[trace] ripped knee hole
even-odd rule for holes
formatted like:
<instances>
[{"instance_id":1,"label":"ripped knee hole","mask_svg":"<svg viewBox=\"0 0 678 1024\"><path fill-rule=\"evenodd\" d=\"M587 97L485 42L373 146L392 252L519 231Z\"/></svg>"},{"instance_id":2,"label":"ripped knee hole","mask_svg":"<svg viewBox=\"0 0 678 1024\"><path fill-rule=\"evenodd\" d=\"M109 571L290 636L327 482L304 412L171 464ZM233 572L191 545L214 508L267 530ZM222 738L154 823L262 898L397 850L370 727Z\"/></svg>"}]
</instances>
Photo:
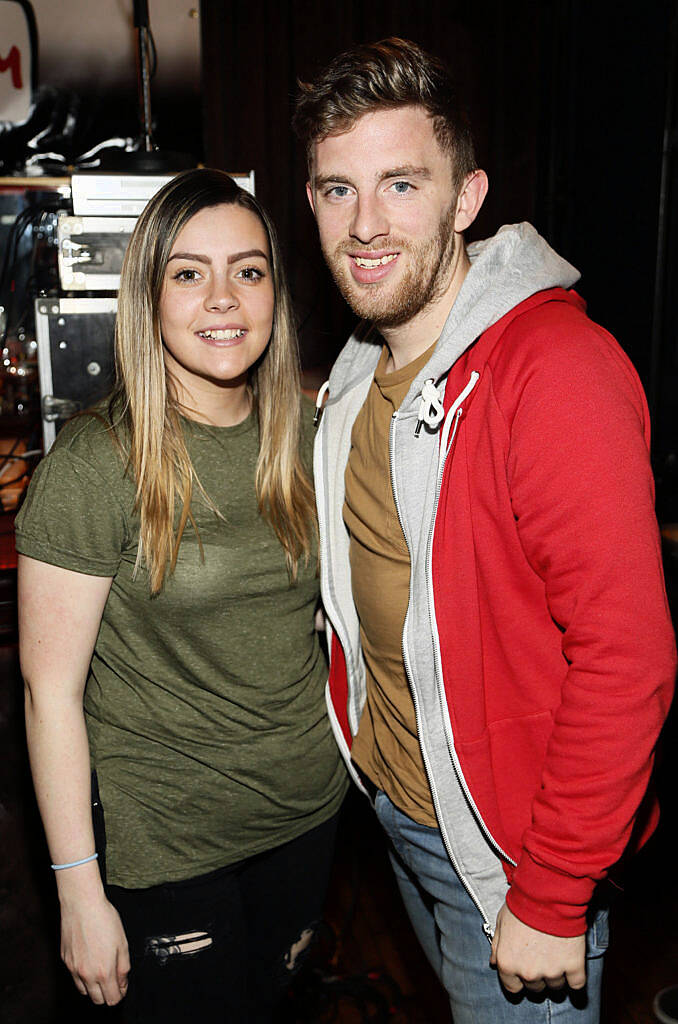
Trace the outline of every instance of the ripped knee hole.
<instances>
[{"instance_id":1,"label":"ripped knee hole","mask_svg":"<svg viewBox=\"0 0 678 1024\"><path fill-rule=\"evenodd\" d=\"M292 945L284 957L285 966L288 971L294 971L298 965L297 960L307 952L314 936L315 932L315 928L305 928L302 932L298 939Z\"/></svg>"},{"instance_id":2,"label":"ripped knee hole","mask_svg":"<svg viewBox=\"0 0 678 1024\"><path fill-rule=\"evenodd\" d=\"M164 935L147 937L144 950L146 955L154 956L163 964L167 962L170 957L188 957L196 955L212 946L213 942L212 936L202 930L178 935Z\"/></svg>"}]
</instances>

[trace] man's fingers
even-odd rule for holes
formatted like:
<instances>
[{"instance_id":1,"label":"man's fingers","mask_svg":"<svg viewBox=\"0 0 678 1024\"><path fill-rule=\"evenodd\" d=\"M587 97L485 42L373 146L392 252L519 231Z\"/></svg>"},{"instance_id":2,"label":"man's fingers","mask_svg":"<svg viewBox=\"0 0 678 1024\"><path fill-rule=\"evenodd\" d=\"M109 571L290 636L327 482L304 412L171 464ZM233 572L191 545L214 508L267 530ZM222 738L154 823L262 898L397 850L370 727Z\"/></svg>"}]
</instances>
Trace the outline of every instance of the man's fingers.
<instances>
[{"instance_id":1,"label":"man's fingers","mask_svg":"<svg viewBox=\"0 0 678 1024\"><path fill-rule=\"evenodd\" d=\"M523 984L525 988L529 991L533 993L541 993L546 989L546 985L545 981L541 979L528 981L523 979Z\"/></svg>"},{"instance_id":2,"label":"man's fingers","mask_svg":"<svg viewBox=\"0 0 678 1024\"><path fill-rule=\"evenodd\" d=\"M570 988L574 990L578 990L584 988L586 984L586 971L584 966L568 972L566 974L566 981Z\"/></svg>"},{"instance_id":3,"label":"man's fingers","mask_svg":"<svg viewBox=\"0 0 678 1024\"><path fill-rule=\"evenodd\" d=\"M498 972L499 979L503 987L509 992L513 994L519 993L524 987L522 979L518 975L502 971L499 967Z\"/></svg>"},{"instance_id":4,"label":"man's fingers","mask_svg":"<svg viewBox=\"0 0 678 1024\"><path fill-rule=\"evenodd\" d=\"M581 976L580 972L573 972L571 977L564 974L559 976L530 979L526 979L515 973L498 968L498 975L502 985L507 991L513 994L517 994L524 988L533 993L541 993L547 989L555 991L562 990L567 984L572 989L580 989L584 987L586 982L585 974Z\"/></svg>"},{"instance_id":5,"label":"man's fingers","mask_svg":"<svg viewBox=\"0 0 678 1024\"><path fill-rule=\"evenodd\" d=\"M565 975L564 974L554 977L549 977L544 979L545 983L548 988L556 991L564 988L567 983Z\"/></svg>"},{"instance_id":6,"label":"man's fingers","mask_svg":"<svg viewBox=\"0 0 678 1024\"><path fill-rule=\"evenodd\" d=\"M526 979L515 973L503 971L500 968L498 975L502 985L509 993L516 994L521 992L523 988L532 993L537 994L543 992L546 988L546 981L542 978Z\"/></svg>"},{"instance_id":7,"label":"man's fingers","mask_svg":"<svg viewBox=\"0 0 678 1024\"><path fill-rule=\"evenodd\" d=\"M557 991L562 989L569 984L570 988L583 988L578 973L573 971L573 977L578 985L574 986L565 973L559 975L527 978L509 969L503 969L499 966L497 973L503 987L509 992L516 994L524 988L533 993L541 993L547 989Z\"/></svg>"}]
</instances>

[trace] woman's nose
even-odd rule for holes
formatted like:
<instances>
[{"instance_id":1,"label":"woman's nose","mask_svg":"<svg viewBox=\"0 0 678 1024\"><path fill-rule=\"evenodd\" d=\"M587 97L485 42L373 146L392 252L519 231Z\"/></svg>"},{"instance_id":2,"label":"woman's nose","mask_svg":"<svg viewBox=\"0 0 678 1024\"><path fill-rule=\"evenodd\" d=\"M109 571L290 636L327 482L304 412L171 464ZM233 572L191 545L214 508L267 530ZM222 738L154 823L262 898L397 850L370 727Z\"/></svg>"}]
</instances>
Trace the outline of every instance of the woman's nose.
<instances>
[{"instance_id":1,"label":"woman's nose","mask_svg":"<svg viewBox=\"0 0 678 1024\"><path fill-rule=\"evenodd\" d=\"M236 291L231 282L227 279L215 278L206 297L206 305L208 309L224 311L229 309L238 308L239 302Z\"/></svg>"}]
</instances>

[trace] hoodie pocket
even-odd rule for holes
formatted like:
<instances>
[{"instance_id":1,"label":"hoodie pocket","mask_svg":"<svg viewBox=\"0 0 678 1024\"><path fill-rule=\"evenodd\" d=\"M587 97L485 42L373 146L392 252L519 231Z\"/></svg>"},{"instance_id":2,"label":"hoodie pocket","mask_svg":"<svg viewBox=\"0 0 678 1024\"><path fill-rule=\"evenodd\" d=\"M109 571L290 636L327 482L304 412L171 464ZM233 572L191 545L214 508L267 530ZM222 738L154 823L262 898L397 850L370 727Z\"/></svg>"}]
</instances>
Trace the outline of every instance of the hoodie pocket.
<instances>
[{"instance_id":1,"label":"hoodie pocket","mask_svg":"<svg viewBox=\"0 0 678 1024\"><path fill-rule=\"evenodd\" d=\"M549 710L534 714L507 719L493 723L488 727L493 778L499 810L506 833L510 836L512 843L519 848L524 830L530 825L532 802L542 783L542 771L547 747L553 728L553 716Z\"/></svg>"}]
</instances>

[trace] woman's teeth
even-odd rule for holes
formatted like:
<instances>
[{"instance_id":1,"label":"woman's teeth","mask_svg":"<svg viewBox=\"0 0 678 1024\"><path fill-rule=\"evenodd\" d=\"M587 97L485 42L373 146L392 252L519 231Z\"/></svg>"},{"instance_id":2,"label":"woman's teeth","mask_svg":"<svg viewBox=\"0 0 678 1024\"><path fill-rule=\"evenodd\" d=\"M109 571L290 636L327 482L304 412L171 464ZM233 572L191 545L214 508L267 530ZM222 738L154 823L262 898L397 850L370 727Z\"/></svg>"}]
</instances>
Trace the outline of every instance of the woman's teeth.
<instances>
[{"instance_id":1,"label":"woman's teeth","mask_svg":"<svg viewBox=\"0 0 678 1024\"><path fill-rule=\"evenodd\" d=\"M243 329L232 329L230 330L206 330L198 332L199 336L211 340L233 340L242 336L247 332Z\"/></svg>"},{"instance_id":2,"label":"woman's teeth","mask_svg":"<svg viewBox=\"0 0 678 1024\"><path fill-rule=\"evenodd\" d=\"M397 253L393 253L377 259L371 259L355 256L354 259L357 265L362 268L369 269L385 264L389 263L397 258Z\"/></svg>"}]
</instances>

